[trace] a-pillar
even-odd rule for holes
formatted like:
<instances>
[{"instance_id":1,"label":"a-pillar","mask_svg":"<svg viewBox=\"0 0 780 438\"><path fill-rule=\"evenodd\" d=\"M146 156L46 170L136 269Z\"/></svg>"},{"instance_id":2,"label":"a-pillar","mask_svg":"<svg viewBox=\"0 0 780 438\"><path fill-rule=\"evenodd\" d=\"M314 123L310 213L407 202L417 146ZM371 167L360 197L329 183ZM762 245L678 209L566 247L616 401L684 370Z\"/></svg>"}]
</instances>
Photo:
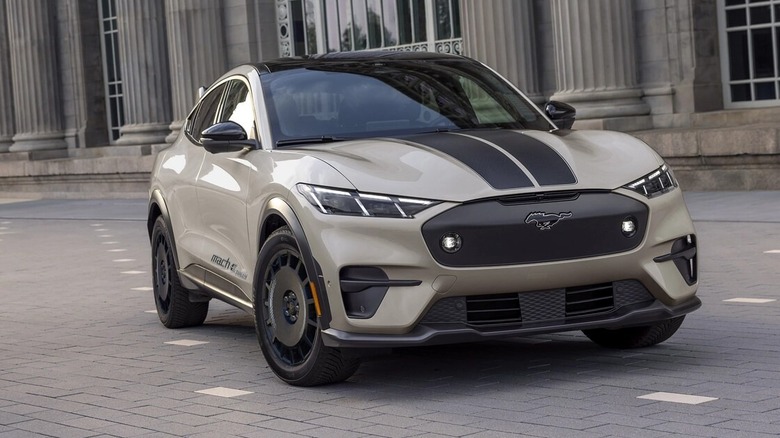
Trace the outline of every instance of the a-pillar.
<instances>
[{"instance_id":1,"label":"a-pillar","mask_svg":"<svg viewBox=\"0 0 780 438\"><path fill-rule=\"evenodd\" d=\"M488 65L517 86L533 100L538 103L544 99L541 93L538 79L534 37L533 0L495 0L487 1L461 0L461 8L463 32L464 54Z\"/></svg>"},{"instance_id":2,"label":"a-pillar","mask_svg":"<svg viewBox=\"0 0 780 438\"><path fill-rule=\"evenodd\" d=\"M640 117L649 114L650 108L642 99L642 91L637 85L636 60L634 47L633 2L622 0L551 0L552 9L557 90L551 99L568 102L577 109L577 119L606 119L632 117L623 123L596 125L592 126L628 130L651 128L650 117Z\"/></svg>"},{"instance_id":3,"label":"a-pillar","mask_svg":"<svg viewBox=\"0 0 780 438\"><path fill-rule=\"evenodd\" d=\"M14 105L10 65L10 52L6 27L6 9L5 0L0 0L0 23L3 27L0 31L0 153L7 152L13 143L12 139L14 132L14 121L13 117Z\"/></svg>"},{"instance_id":4,"label":"a-pillar","mask_svg":"<svg viewBox=\"0 0 780 438\"><path fill-rule=\"evenodd\" d=\"M13 95L15 133L10 151L18 152L53 149L65 149L67 145L64 139L60 90L58 73L56 45L56 3L46 0L6 0L6 23L7 23ZM0 76L0 82L5 81L1 78L8 76L4 74Z\"/></svg>"},{"instance_id":5,"label":"a-pillar","mask_svg":"<svg viewBox=\"0 0 780 438\"><path fill-rule=\"evenodd\" d=\"M124 97L125 125L120 128L120 137L116 145L145 145L165 142L171 121L171 97L166 35L165 4L157 0L116 0L120 59Z\"/></svg>"},{"instance_id":6,"label":"a-pillar","mask_svg":"<svg viewBox=\"0 0 780 438\"><path fill-rule=\"evenodd\" d=\"M182 126L185 118L191 109L197 97L197 89L201 86L208 86L225 71L225 47L222 23L222 9L220 0L166 0L166 5L168 45L170 66L177 73L171 76L172 107L173 121L170 126L171 133L167 138L168 142L174 141Z\"/></svg>"}]
</instances>

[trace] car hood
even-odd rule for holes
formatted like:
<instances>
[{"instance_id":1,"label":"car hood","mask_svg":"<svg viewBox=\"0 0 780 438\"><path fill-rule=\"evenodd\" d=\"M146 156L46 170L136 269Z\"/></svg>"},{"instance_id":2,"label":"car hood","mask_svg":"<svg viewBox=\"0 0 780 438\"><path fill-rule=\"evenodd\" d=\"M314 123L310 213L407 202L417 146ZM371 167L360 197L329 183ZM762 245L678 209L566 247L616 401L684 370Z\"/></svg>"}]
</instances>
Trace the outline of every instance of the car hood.
<instances>
[{"instance_id":1,"label":"car hood","mask_svg":"<svg viewBox=\"0 0 780 438\"><path fill-rule=\"evenodd\" d=\"M661 158L644 143L626 134L607 131L552 131L478 130L413 135L397 138L378 138L348 141L295 149L326 162L342 174L360 191L459 202L475 199L541 191L602 189L615 189L653 171L662 164Z\"/></svg>"}]
</instances>

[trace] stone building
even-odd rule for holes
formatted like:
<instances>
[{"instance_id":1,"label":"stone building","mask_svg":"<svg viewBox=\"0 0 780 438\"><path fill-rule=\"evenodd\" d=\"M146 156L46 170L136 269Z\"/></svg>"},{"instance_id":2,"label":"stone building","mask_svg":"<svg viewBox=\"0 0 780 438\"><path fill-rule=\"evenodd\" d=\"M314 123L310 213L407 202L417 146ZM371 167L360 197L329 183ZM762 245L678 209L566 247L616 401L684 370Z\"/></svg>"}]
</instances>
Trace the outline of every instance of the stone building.
<instances>
[{"instance_id":1,"label":"stone building","mask_svg":"<svg viewBox=\"0 0 780 438\"><path fill-rule=\"evenodd\" d=\"M109 192L142 195L155 153L174 139L202 84L207 85L229 68L242 63L277 57L350 50L424 50L464 54L488 63L539 103L552 99L571 103L579 111L575 128L626 130L648 142L674 166L686 189L779 189L780 181L780 0L176 0L0 0L0 191L10 194L45 192L51 196L100 196Z\"/></svg>"}]
</instances>

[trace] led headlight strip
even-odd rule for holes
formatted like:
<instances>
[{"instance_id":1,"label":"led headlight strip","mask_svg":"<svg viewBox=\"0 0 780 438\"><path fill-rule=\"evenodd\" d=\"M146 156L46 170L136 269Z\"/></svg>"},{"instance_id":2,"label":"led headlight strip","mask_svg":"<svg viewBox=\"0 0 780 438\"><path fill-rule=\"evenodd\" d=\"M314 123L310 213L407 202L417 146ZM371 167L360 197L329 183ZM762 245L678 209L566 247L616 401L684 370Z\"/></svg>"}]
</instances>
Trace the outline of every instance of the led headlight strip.
<instances>
[{"instance_id":1,"label":"led headlight strip","mask_svg":"<svg viewBox=\"0 0 780 438\"><path fill-rule=\"evenodd\" d=\"M356 191L334 188L323 187L300 183L296 185L299 192L315 207L322 213L327 214L378 217L411 218L416 214L438 203L437 201L398 197L389 195L361 193Z\"/></svg>"},{"instance_id":2,"label":"led headlight strip","mask_svg":"<svg viewBox=\"0 0 780 438\"><path fill-rule=\"evenodd\" d=\"M669 192L679 186L670 168L664 163L659 169L622 187L636 192L650 198Z\"/></svg>"}]
</instances>

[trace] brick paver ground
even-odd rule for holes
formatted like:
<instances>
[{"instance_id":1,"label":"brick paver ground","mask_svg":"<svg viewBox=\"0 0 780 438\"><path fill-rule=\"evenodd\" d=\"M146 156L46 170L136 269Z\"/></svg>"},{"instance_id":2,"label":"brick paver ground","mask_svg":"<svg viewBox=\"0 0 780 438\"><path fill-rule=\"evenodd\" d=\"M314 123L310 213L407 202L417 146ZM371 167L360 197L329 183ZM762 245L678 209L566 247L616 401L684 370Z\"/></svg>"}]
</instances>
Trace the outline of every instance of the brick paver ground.
<instances>
[{"instance_id":1,"label":"brick paver ground","mask_svg":"<svg viewBox=\"0 0 780 438\"><path fill-rule=\"evenodd\" d=\"M250 315L214 301L204 327L169 331L158 322L150 289L150 255L144 220L146 202L125 200L0 202L0 437L165 437L363 437L637 437L697 436L704 437L767 437L780 435L780 266L780 192L687 193L700 241L702 309L690 315L674 338L654 348L618 352L597 347L579 333L529 337L489 343L400 350L368 359L354 377L342 384L310 389L289 387L273 377L258 348ZM637 398L659 392L716 398L697 405ZM209 393L216 387L248 392L228 398ZM724 302L736 298L775 300L762 303Z\"/></svg>"}]
</instances>

